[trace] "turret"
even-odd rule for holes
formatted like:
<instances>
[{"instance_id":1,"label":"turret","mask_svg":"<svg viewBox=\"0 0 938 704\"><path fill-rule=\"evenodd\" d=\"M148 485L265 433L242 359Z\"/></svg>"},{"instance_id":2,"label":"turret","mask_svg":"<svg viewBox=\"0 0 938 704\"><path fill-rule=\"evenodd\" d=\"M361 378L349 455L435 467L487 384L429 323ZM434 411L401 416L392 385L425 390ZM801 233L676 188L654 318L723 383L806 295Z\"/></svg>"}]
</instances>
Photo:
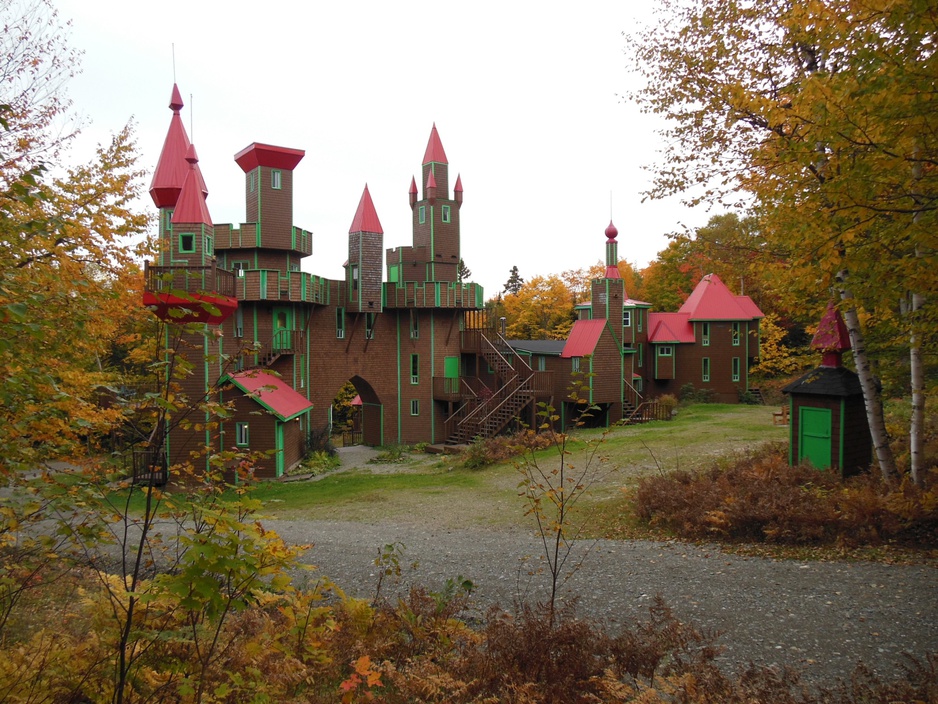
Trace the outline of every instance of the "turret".
<instances>
[{"instance_id":1,"label":"turret","mask_svg":"<svg viewBox=\"0 0 938 704\"><path fill-rule=\"evenodd\" d=\"M811 343L812 349L822 352L822 360L821 367L830 368L838 368L842 366L842 353L851 349L851 344L846 326L840 313L832 301L829 303Z\"/></svg>"},{"instance_id":2,"label":"turret","mask_svg":"<svg viewBox=\"0 0 938 704\"><path fill-rule=\"evenodd\" d=\"M448 160L435 124L433 124L422 164L422 199L416 200L417 195L412 188L411 194L413 215L413 247L415 251L426 252L420 256L426 270L421 280L431 281L452 282L458 281L458 265L460 252L459 213L462 195L461 182L457 184L459 189L456 193L457 200L450 199L448 175Z\"/></svg>"},{"instance_id":3,"label":"turret","mask_svg":"<svg viewBox=\"0 0 938 704\"><path fill-rule=\"evenodd\" d=\"M381 311L381 298L383 266L382 258L383 244L383 231L368 188L366 184L349 231L349 250L347 275L348 307L349 312L360 312L377 313Z\"/></svg>"},{"instance_id":4,"label":"turret","mask_svg":"<svg viewBox=\"0 0 938 704\"><path fill-rule=\"evenodd\" d=\"M259 247L266 249L299 250L293 239L293 171L305 155L306 151L257 143L253 143L236 154L234 158L245 174L246 212L247 222L260 223L261 227Z\"/></svg>"}]
</instances>

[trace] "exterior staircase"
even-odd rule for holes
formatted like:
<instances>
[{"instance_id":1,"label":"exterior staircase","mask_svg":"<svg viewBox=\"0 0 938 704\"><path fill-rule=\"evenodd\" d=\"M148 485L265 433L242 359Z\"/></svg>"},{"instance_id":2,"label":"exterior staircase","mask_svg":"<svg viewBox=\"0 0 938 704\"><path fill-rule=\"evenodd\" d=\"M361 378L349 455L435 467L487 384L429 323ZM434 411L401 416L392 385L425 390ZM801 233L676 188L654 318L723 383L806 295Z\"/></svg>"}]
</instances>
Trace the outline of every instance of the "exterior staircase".
<instances>
[{"instance_id":1,"label":"exterior staircase","mask_svg":"<svg viewBox=\"0 0 938 704\"><path fill-rule=\"evenodd\" d=\"M481 335L481 355L493 370L501 386L494 392L467 400L446 422L447 444L466 444L480 437L487 438L499 434L507 425L520 416L521 411L535 399L533 380L536 374L522 358L514 354L511 348L502 336L492 329ZM514 365L508 360L511 356L514 360Z\"/></svg>"}]
</instances>

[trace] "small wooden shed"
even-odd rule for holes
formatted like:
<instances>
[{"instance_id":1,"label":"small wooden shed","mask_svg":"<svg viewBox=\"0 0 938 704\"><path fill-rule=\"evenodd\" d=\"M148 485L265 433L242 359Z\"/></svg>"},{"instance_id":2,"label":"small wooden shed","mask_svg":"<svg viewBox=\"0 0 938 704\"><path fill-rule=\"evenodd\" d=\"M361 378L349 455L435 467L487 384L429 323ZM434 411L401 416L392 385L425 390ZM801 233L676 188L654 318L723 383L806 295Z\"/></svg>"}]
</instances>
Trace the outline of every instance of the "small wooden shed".
<instances>
[{"instance_id":1,"label":"small wooden shed","mask_svg":"<svg viewBox=\"0 0 938 704\"><path fill-rule=\"evenodd\" d=\"M821 470L837 470L843 478L868 470L872 457L872 446L862 390L857 374L842 366L842 353L851 348L848 334L842 318L831 301L812 342L812 348L823 352L822 364L782 389L789 396L790 412L790 465L806 460Z\"/></svg>"}]
</instances>

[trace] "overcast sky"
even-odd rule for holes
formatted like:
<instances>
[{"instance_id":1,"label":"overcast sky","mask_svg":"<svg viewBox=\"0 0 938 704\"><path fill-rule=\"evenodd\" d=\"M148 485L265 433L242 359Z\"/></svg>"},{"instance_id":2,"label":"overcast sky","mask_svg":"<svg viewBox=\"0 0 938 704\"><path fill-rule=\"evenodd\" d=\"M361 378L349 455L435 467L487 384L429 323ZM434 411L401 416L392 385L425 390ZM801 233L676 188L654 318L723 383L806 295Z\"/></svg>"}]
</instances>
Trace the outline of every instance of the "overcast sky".
<instances>
[{"instance_id":1,"label":"overcast sky","mask_svg":"<svg viewBox=\"0 0 938 704\"><path fill-rule=\"evenodd\" d=\"M347 256L347 233L366 182L384 229L384 248L411 244L408 186L419 170L432 125L436 124L450 163L451 182L461 173L465 195L462 211L462 257L489 297L500 291L514 265L525 279L592 265L604 256L604 231L611 214L619 230L619 255L642 267L666 246L666 233L704 223L712 213L686 210L678 201L640 203L649 177L642 167L656 159L655 121L621 98L638 80L627 72L624 32L649 19L647 3L606 0L574 4L542 1L406 2L281 1L277 3L184 1L56 0L62 19L72 19L72 45L83 50L83 73L69 85L76 109L89 120L73 158L83 158L132 118L136 125L143 166L152 173L172 115L168 107L174 76L187 105L182 112L210 193L207 205L215 223L244 221L243 175L232 156L253 141L306 150L294 178L294 224L314 232L314 249L303 270L338 279Z\"/></svg>"}]
</instances>

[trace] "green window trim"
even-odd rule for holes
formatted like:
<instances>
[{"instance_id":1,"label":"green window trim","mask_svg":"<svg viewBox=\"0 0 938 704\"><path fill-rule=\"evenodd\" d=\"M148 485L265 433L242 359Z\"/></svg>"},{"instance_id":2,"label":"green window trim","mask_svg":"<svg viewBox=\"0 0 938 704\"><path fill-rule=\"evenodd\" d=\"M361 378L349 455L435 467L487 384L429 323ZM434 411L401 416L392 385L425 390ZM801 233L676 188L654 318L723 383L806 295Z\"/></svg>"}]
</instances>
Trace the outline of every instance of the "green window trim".
<instances>
[{"instance_id":1,"label":"green window trim","mask_svg":"<svg viewBox=\"0 0 938 704\"><path fill-rule=\"evenodd\" d=\"M702 323L702 324L702 342L701 340L702 346L710 346L710 324L707 322Z\"/></svg>"},{"instance_id":2,"label":"green window trim","mask_svg":"<svg viewBox=\"0 0 938 704\"><path fill-rule=\"evenodd\" d=\"M449 223L451 220L451 207L448 205L443 205L441 214L443 223Z\"/></svg>"},{"instance_id":3,"label":"green window trim","mask_svg":"<svg viewBox=\"0 0 938 704\"><path fill-rule=\"evenodd\" d=\"M249 443L249 424L246 422L237 422L235 425L235 441L237 447L247 447Z\"/></svg>"},{"instance_id":4,"label":"green window trim","mask_svg":"<svg viewBox=\"0 0 938 704\"><path fill-rule=\"evenodd\" d=\"M732 325L732 346L740 346L741 324L735 321Z\"/></svg>"},{"instance_id":5,"label":"green window trim","mask_svg":"<svg viewBox=\"0 0 938 704\"><path fill-rule=\"evenodd\" d=\"M710 358L704 357L702 360L702 382L710 382Z\"/></svg>"},{"instance_id":6,"label":"green window trim","mask_svg":"<svg viewBox=\"0 0 938 704\"><path fill-rule=\"evenodd\" d=\"M417 385L419 382L419 354L411 354L411 379L410 383L413 385Z\"/></svg>"},{"instance_id":7,"label":"green window trim","mask_svg":"<svg viewBox=\"0 0 938 704\"><path fill-rule=\"evenodd\" d=\"M210 256L214 256L214 252L213 237L206 234L203 237L203 251L205 255Z\"/></svg>"},{"instance_id":8,"label":"green window trim","mask_svg":"<svg viewBox=\"0 0 938 704\"><path fill-rule=\"evenodd\" d=\"M410 315L410 338L415 340L419 338L419 316L417 311L411 308Z\"/></svg>"},{"instance_id":9,"label":"green window trim","mask_svg":"<svg viewBox=\"0 0 938 704\"><path fill-rule=\"evenodd\" d=\"M419 224L424 224L426 221L426 206L422 205L418 207L418 220Z\"/></svg>"},{"instance_id":10,"label":"green window trim","mask_svg":"<svg viewBox=\"0 0 938 704\"><path fill-rule=\"evenodd\" d=\"M581 371L581 357L571 357L571 371L576 373Z\"/></svg>"},{"instance_id":11,"label":"green window trim","mask_svg":"<svg viewBox=\"0 0 938 704\"><path fill-rule=\"evenodd\" d=\"M359 287L360 273L359 264L350 264L350 280L352 291L358 291Z\"/></svg>"},{"instance_id":12,"label":"green window trim","mask_svg":"<svg viewBox=\"0 0 938 704\"><path fill-rule=\"evenodd\" d=\"M740 381L741 371L740 358L735 356L732 360L732 381L736 382Z\"/></svg>"},{"instance_id":13,"label":"green window trim","mask_svg":"<svg viewBox=\"0 0 938 704\"><path fill-rule=\"evenodd\" d=\"M638 309L636 312L637 323L636 327L638 332L642 332L643 321L642 310Z\"/></svg>"},{"instance_id":14,"label":"green window trim","mask_svg":"<svg viewBox=\"0 0 938 704\"><path fill-rule=\"evenodd\" d=\"M410 416L419 416L420 412L419 407L419 399L412 399L411 401Z\"/></svg>"},{"instance_id":15,"label":"green window trim","mask_svg":"<svg viewBox=\"0 0 938 704\"><path fill-rule=\"evenodd\" d=\"M275 169L271 171L271 188L274 190L280 190L282 187L282 171Z\"/></svg>"},{"instance_id":16,"label":"green window trim","mask_svg":"<svg viewBox=\"0 0 938 704\"><path fill-rule=\"evenodd\" d=\"M669 357L673 356L673 347L670 345L662 345L657 348L657 355L660 357Z\"/></svg>"},{"instance_id":17,"label":"green window trim","mask_svg":"<svg viewBox=\"0 0 938 704\"><path fill-rule=\"evenodd\" d=\"M196 242L194 233L179 233L178 238L178 252L182 254L191 253L196 253Z\"/></svg>"},{"instance_id":18,"label":"green window trim","mask_svg":"<svg viewBox=\"0 0 938 704\"><path fill-rule=\"evenodd\" d=\"M622 321L623 327L631 327L631 310L623 309L622 317L623 323Z\"/></svg>"},{"instance_id":19,"label":"green window trim","mask_svg":"<svg viewBox=\"0 0 938 704\"><path fill-rule=\"evenodd\" d=\"M254 170L249 173L249 191L252 193L256 192L257 186L257 172L258 171Z\"/></svg>"},{"instance_id":20,"label":"green window trim","mask_svg":"<svg viewBox=\"0 0 938 704\"><path fill-rule=\"evenodd\" d=\"M344 339L345 335L345 311L343 307L336 307L336 339Z\"/></svg>"},{"instance_id":21,"label":"green window trim","mask_svg":"<svg viewBox=\"0 0 938 704\"><path fill-rule=\"evenodd\" d=\"M366 313L365 339L369 340L373 339L374 335L375 317L376 314L368 312L370 313Z\"/></svg>"}]
</instances>

